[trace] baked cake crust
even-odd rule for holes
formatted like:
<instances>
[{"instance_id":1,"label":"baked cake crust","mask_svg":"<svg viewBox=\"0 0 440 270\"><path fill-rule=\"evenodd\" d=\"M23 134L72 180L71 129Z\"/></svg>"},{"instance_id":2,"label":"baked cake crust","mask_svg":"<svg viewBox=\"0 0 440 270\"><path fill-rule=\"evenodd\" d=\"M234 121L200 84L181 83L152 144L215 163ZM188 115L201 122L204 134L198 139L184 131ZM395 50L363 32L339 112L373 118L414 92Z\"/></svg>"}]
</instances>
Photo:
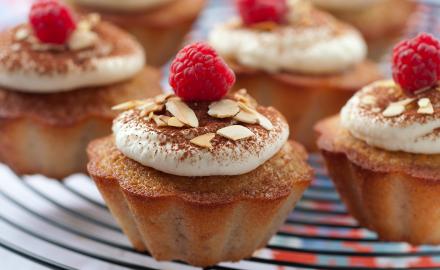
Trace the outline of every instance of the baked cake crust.
<instances>
[{"instance_id":1,"label":"baked cake crust","mask_svg":"<svg viewBox=\"0 0 440 270\"><path fill-rule=\"evenodd\" d=\"M40 94L24 93L0 88L0 161L7 164L18 174L29 174L40 173L50 177L61 179L73 173L86 171L86 156L85 149L90 140L110 133L112 120L117 114L110 109L114 105L129 100L148 97L160 93L160 75L158 71L152 68L146 67L132 79L107 86L88 88L60 93L46 94Z\"/></svg>"},{"instance_id":2,"label":"baked cake crust","mask_svg":"<svg viewBox=\"0 0 440 270\"><path fill-rule=\"evenodd\" d=\"M306 162L306 153L301 146L293 142L287 142L281 151L261 166L247 174L235 176L185 177L166 174L142 165L126 157L115 147L113 135L93 142L88 147L89 162L88 169L110 209L137 250L144 251L148 249L157 260L179 259L197 266L208 266L223 261L235 261L251 256L254 250L264 246L291 210L311 181L312 173Z\"/></svg>"},{"instance_id":3,"label":"baked cake crust","mask_svg":"<svg viewBox=\"0 0 440 270\"><path fill-rule=\"evenodd\" d=\"M290 134L294 139L298 141L311 151L317 150L315 134L312 127L320 120L331 115L336 114L352 95L359 89L368 84L381 78L382 77L376 65L367 60L343 73L328 75L307 75L283 72L276 74L271 74L242 66L229 60L228 63L237 75L237 81L233 90L244 88L263 105L271 105L278 109L286 118L291 128Z\"/></svg>"},{"instance_id":4,"label":"baked cake crust","mask_svg":"<svg viewBox=\"0 0 440 270\"><path fill-rule=\"evenodd\" d=\"M437 207L440 203L440 181L440 172L439 168L440 160L440 155L429 155L387 151L372 147L362 141L355 138L345 129L341 127L339 117L333 117L319 123L316 128L319 134L318 145L322 152L326 162L329 173L349 211L362 225L378 233L380 238L389 241L404 241L414 244L440 244L440 211Z\"/></svg>"}]
</instances>

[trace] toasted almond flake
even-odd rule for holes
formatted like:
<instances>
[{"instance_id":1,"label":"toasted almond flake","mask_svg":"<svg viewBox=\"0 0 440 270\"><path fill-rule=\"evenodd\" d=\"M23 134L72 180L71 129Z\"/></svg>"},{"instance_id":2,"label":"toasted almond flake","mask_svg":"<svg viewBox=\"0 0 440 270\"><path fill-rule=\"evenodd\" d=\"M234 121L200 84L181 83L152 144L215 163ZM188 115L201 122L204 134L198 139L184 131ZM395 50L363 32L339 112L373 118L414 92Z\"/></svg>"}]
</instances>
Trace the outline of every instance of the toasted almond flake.
<instances>
[{"instance_id":1,"label":"toasted almond flake","mask_svg":"<svg viewBox=\"0 0 440 270\"><path fill-rule=\"evenodd\" d=\"M18 29L15 34L15 40L19 41L24 40L28 37L29 37L30 33L29 29L24 27L23 27L19 29Z\"/></svg>"},{"instance_id":2,"label":"toasted almond flake","mask_svg":"<svg viewBox=\"0 0 440 270\"><path fill-rule=\"evenodd\" d=\"M221 129L217 130L217 134L226 138L236 141L247 138L255 136L255 135L252 131L245 127L240 125L232 125Z\"/></svg>"},{"instance_id":3,"label":"toasted almond flake","mask_svg":"<svg viewBox=\"0 0 440 270\"><path fill-rule=\"evenodd\" d=\"M168 125L174 127L183 127L185 124L175 117L170 117L167 122Z\"/></svg>"},{"instance_id":4,"label":"toasted almond flake","mask_svg":"<svg viewBox=\"0 0 440 270\"><path fill-rule=\"evenodd\" d=\"M233 119L234 119L241 122L249 124L254 124L258 123L258 118L256 114L244 111L240 111L237 115L235 115Z\"/></svg>"},{"instance_id":5,"label":"toasted almond flake","mask_svg":"<svg viewBox=\"0 0 440 270\"><path fill-rule=\"evenodd\" d=\"M420 108L425 107L427 107L431 105L431 102L429 98L423 98L418 101L418 105Z\"/></svg>"},{"instance_id":6,"label":"toasted almond flake","mask_svg":"<svg viewBox=\"0 0 440 270\"><path fill-rule=\"evenodd\" d=\"M81 20L77 25L77 30L82 31L90 31L92 26L91 25L89 21L87 20Z\"/></svg>"},{"instance_id":7,"label":"toasted almond flake","mask_svg":"<svg viewBox=\"0 0 440 270\"><path fill-rule=\"evenodd\" d=\"M180 100L174 99L169 99L166 103L166 109L174 116L183 123L192 127L197 127L199 126L199 122L194 112L187 104Z\"/></svg>"},{"instance_id":8,"label":"toasted almond flake","mask_svg":"<svg viewBox=\"0 0 440 270\"><path fill-rule=\"evenodd\" d=\"M166 121L165 123L161 118L161 117L157 115L153 115L152 120L153 118L153 120L156 124L157 126L161 127L166 126L168 125Z\"/></svg>"},{"instance_id":9,"label":"toasted almond flake","mask_svg":"<svg viewBox=\"0 0 440 270\"><path fill-rule=\"evenodd\" d=\"M258 114L258 121L260 125L264 128L269 131L273 129L273 125L269 119L263 115L259 113Z\"/></svg>"},{"instance_id":10,"label":"toasted almond flake","mask_svg":"<svg viewBox=\"0 0 440 270\"><path fill-rule=\"evenodd\" d=\"M238 102L239 107L244 111L247 112L252 113L256 115L258 119L258 123L264 128L267 130L269 130L273 129L273 125L270 120L260 113L242 102Z\"/></svg>"},{"instance_id":11,"label":"toasted almond flake","mask_svg":"<svg viewBox=\"0 0 440 270\"><path fill-rule=\"evenodd\" d=\"M113 110L127 110L132 109L144 103L140 100L132 100L130 101L129 101L116 105L111 108Z\"/></svg>"},{"instance_id":12,"label":"toasted almond flake","mask_svg":"<svg viewBox=\"0 0 440 270\"><path fill-rule=\"evenodd\" d=\"M165 94L161 94L155 97L154 96L154 101L157 103L163 103L168 100L168 98L172 97L173 96L175 95L172 93L163 93Z\"/></svg>"},{"instance_id":13,"label":"toasted almond flake","mask_svg":"<svg viewBox=\"0 0 440 270\"><path fill-rule=\"evenodd\" d=\"M417 99L414 98L406 98L406 99L396 102L390 104L395 104L405 106L409 105L411 103Z\"/></svg>"},{"instance_id":14,"label":"toasted almond flake","mask_svg":"<svg viewBox=\"0 0 440 270\"><path fill-rule=\"evenodd\" d=\"M257 103L255 99L253 98L248 94L246 89L240 89L234 94L234 98L238 100L236 101L240 101L253 108L257 107Z\"/></svg>"},{"instance_id":15,"label":"toasted almond flake","mask_svg":"<svg viewBox=\"0 0 440 270\"><path fill-rule=\"evenodd\" d=\"M80 50L85 49L91 47L96 43L98 39L98 35L92 31L86 30L76 29L78 30L74 31L68 41L68 45L69 49L74 50Z\"/></svg>"},{"instance_id":16,"label":"toasted almond flake","mask_svg":"<svg viewBox=\"0 0 440 270\"><path fill-rule=\"evenodd\" d=\"M419 108L417 111L417 113L422 114L432 114L434 113L434 109L432 104L429 98L423 98L418 101Z\"/></svg>"},{"instance_id":17,"label":"toasted almond flake","mask_svg":"<svg viewBox=\"0 0 440 270\"><path fill-rule=\"evenodd\" d=\"M361 103L367 105L372 105L376 104L377 99L375 99L377 98L371 95L367 95L363 97L362 96Z\"/></svg>"},{"instance_id":18,"label":"toasted almond flake","mask_svg":"<svg viewBox=\"0 0 440 270\"><path fill-rule=\"evenodd\" d=\"M153 119L154 113L155 112L150 112L147 117L144 118L148 121L151 121L152 117Z\"/></svg>"},{"instance_id":19,"label":"toasted almond flake","mask_svg":"<svg viewBox=\"0 0 440 270\"><path fill-rule=\"evenodd\" d=\"M224 99L219 101L211 103L209 106L209 109L208 114L213 117L220 118L226 118L235 116L240 110L239 106L238 106L237 102L229 99Z\"/></svg>"},{"instance_id":20,"label":"toasted almond flake","mask_svg":"<svg viewBox=\"0 0 440 270\"><path fill-rule=\"evenodd\" d=\"M381 80L376 82L375 85L378 86L387 88L391 88L396 86L395 82L393 81L395 80L390 79L388 80Z\"/></svg>"},{"instance_id":21,"label":"toasted almond flake","mask_svg":"<svg viewBox=\"0 0 440 270\"><path fill-rule=\"evenodd\" d=\"M189 141L191 142L191 143L201 147L208 148L212 148L211 140L217 135L214 133L207 133L196 137Z\"/></svg>"},{"instance_id":22,"label":"toasted almond flake","mask_svg":"<svg viewBox=\"0 0 440 270\"><path fill-rule=\"evenodd\" d=\"M154 102L150 100L146 100L145 103L139 105L138 108L139 110L144 111L147 113L152 112L150 111L155 112L163 110L164 106L163 104L157 104Z\"/></svg>"},{"instance_id":23,"label":"toasted almond flake","mask_svg":"<svg viewBox=\"0 0 440 270\"><path fill-rule=\"evenodd\" d=\"M388 117L392 117L400 115L405 111L405 106L400 104L395 103L391 103L383 112L383 116Z\"/></svg>"}]
</instances>

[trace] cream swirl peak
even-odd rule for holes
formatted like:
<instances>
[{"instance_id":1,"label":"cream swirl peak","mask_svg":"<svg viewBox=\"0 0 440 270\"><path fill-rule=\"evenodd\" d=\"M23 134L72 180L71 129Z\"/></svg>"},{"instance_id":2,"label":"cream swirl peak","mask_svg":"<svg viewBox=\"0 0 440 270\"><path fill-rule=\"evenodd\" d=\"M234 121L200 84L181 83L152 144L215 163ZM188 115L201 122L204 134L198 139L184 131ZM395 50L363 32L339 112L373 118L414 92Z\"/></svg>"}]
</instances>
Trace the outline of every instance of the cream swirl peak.
<instances>
[{"instance_id":1,"label":"cream swirl peak","mask_svg":"<svg viewBox=\"0 0 440 270\"><path fill-rule=\"evenodd\" d=\"M412 98L404 96L401 90L391 81L377 82L364 88L351 98L341 111L341 124L355 137L366 142L367 144L390 151L403 151L408 153L425 154L440 154L440 91L436 90L426 91Z\"/></svg>"},{"instance_id":2,"label":"cream swirl peak","mask_svg":"<svg viewBox=\"0 0 440 270\"><path fill-rule=\"evenodd\" d=\"M289 135L288 125L280 113L274 109L258 106L244 92L229 96L219 101L213 102L202 101L196 102L183 102L179 98L168 95L156 97L153 101L133 102L120 105L115 109L129 109L114 120L113 129L117 148L126 156L144 165L169 174L192 177L219 175L237 175L244 174L253 170L268 160L279 151L286 142Z\"/></svg>"},{"instance_id":3,"label":"cream swirl peak","mask_svg":"<svg viewBox=\"0 0 440 270\"><path fill-rule=\"evenodd\" d=\"M247 67L261 69L270 72L288 71L309 74L323 74L340 72L364 60L366 55L367 49L365 42L358 31L347 25L337 21L329 15L312 9L299 1L289 1L290 8L287 17L289 23L274 26L270 29L262 29L257 25L253 27L244 27L240 20L234 20L226 24L217 26L210 35L209 39L212 46L225 58ZM304 12L302 17L297 10ZM298 4L297 8L291 6Z\"/></svg>"},{"instance_id":4,"label":"cream swirl peak","mask_svg":"<svg viewBox=\"0 0 440 270\"><path fill-rule=\"evenodd\" d=\"M75 0L75 2L87 6L100 8L108 10L121 11L139 11L139 9L146 9L155 8L159 6L164 5L168 3L177 0Z\"/></svg>"},{"instance_id":5,"label":"cream swirl peak","mask_svg":"<svg viewBox=\"0 0 440 270\"><path fill-rule=\"evenodd\" d=\"M68 43L64 45L52 45L39 42L33 35L29 25L21 25L7 31L0 33L0 85L10 90L38 93L48 93L68 91L80 88L112 84L130 78L143 68L145 61L143 49L132 37L119 29L105 22L97 22L92 31L84 30L85 25L80 23L77 30L72 36Z\"/></svg>"}]
</instances>

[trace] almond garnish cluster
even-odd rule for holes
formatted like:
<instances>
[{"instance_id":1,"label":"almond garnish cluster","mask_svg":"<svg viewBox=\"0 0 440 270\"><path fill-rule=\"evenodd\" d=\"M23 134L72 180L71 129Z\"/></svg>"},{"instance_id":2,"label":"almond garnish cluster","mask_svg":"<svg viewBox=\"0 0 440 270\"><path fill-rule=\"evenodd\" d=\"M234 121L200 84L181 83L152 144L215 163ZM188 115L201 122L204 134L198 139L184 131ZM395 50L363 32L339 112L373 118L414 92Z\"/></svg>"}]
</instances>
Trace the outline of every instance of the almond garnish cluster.
<instances>
[{"instance_id":1,"label":"almond garnish cluster","mask_svg":"<svg viewBox=\"0 0 440 270\"><path fill-rule=\"evenodd\" d=\"M183 101L172 93L160 95L152 99L130 101L114 106L112 110L125 110L138 109L142 118L147 121L152 121L159 127L167 126L181 128L186 126L191 127L199 127L199 122L197 117L193 110ZM234 95L235 100L229 99L223 99L219 101L213 102L209 105L208 115L212 117L221 119L230 118L242 123L249 124L258 124L268 131L273 130L273 125L269 119L256 110L257 103L247 93L243 88ZM207 133L191 139L190 142L195 145L206 148L212 148L211 142L216 135L235 141L245 139L256 135L244 125L234 124L217 130L216 133ZM155 114L163 111L164 109L170 113L173 117Z\"/></svg>"},{"instance_id":2,"label":"almond garnish cluster","mask_svg":"<svg viewBox=\"0 0 440 270\"><path fill-rule=\"evenodd\" d=\"M68 49L74 51L79 51L85 49L90 48L94 46L98 40L98 35L92 29L99 23L101 19L99 14L93 13L89 14L79 21L78 25L74 32L71 35L65 45L54 44L48 43L43 43L36 38L29 26L23 26L16 30L14 38L16 42L26 41L31 45L31 49L35 51L62 51ZM11 48L13 51L17 51L21 49L20 43L13 43Z\"/></svg>"},{"instance_id":3,"label":"almond garnish cluster","mask_svg":"<svg viewBox=\"0 0 440 270\"><path fill-rule=\"evenodd\" d=\"M417 113L422 114L429 115L434 114L434 107L430 99L426 97L420 98L407 97L403 99L396 102L391 102L382 112L382 116L389 118L398 116L404 113L409 105L416 101L418 106ZM387 91L393 91L400 90L393 80L387 80L383 81L379 81L368 87L382 87L387 89ZM374 95L366 95L362 96L360 100L361 104L366 105L375 106L377 103L377 99ZM371 109L375 112L377 112L376 109L381 109L374 107ZM440 91L440 88L435 88L439 91Z\"/></svg>"}]
</instances>

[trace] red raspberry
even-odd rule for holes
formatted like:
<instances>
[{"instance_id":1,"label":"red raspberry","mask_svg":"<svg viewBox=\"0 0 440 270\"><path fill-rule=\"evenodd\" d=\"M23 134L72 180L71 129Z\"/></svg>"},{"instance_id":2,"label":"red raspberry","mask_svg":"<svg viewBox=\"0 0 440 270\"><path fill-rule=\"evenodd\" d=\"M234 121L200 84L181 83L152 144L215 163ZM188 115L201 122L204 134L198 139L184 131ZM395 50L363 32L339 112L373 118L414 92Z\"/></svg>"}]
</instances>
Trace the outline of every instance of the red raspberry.
<instances>
[{"instance_id":1,"label":"red raspberry","mask_svg":"<svg viewBox=\"0 0 440 270\"><path fill-rule=\"evenodd\" d=\"M213 101L221 99L228 91L235 82L235 74L217 54L215 50L205 43L198 42L184 47L177 55L171 64L169 82L175 91L176 95L187 101Z\"/></svg>"},{"instance_id":2,"label":"red raspberry","mask_svg":"<svg viewBox=\"0 0 440 270\"><path fill-rule=\"evenodd\" d=\"M287 5L286 0L236 0L236 4L239 13L245 25L250 25L262 22L268 22L282 23L286 14L288 9Z\"/></svg>"},{"instance_id":3,"label":"red raspberry","mask_svg":"<svg viewBox=\"0 0 440 270\"><path fill-rule=\"evenodd\" d=\"M32 5L29 16L29 21L32 26L34 33L41 42L55 44L65 44L71 34L76 28L76 23L69 8L55 0L38 0Z\"/></svg>"},{"instance_id":4,"label":"red raspberry","mask_svg":"<svg viewBox=\"0 0 440 270\"><path fill-rule=\"evenodd\" d=\"M412 39L403 41L396 45L393 51L393 78L396 83L400 85L403 90L409 95L414 95L417 91L429 88L435 85L440 80L440 41L436 39L431 35L423 33Z\"/></svg>"}]
</instances>

